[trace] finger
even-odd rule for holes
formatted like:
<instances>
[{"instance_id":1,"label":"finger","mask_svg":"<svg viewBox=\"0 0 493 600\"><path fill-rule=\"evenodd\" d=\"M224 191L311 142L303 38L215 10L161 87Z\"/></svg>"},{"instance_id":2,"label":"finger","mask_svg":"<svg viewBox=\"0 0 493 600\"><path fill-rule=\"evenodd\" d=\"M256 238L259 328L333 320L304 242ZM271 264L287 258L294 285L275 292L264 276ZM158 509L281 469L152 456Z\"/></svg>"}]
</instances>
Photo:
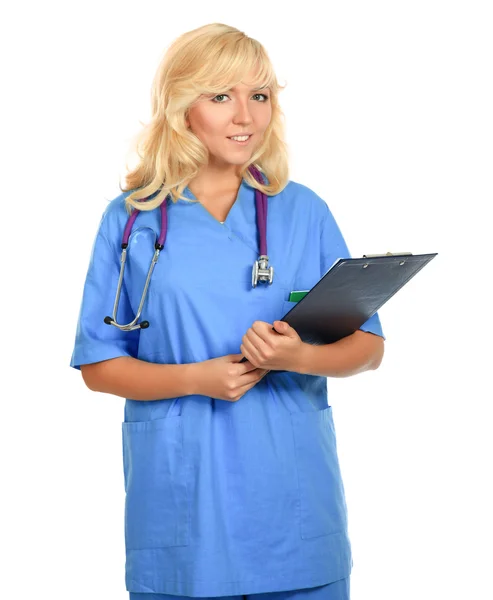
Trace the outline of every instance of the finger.
<instances>
[{"instance_id":1,"label":"finger","mask_svg":"<svg viewBox=\"0 0 493 600\"><path fill-rule=\"evenodd\" d=\"M248 350L253 347L256 357L264 355L270 350L269 344L264 341L255 331L249 330L245 337L243 342ZM252 344L250 346L246 344Z\"/></svg>"},{"instance_id":2,"label":"finger","mask_svg":"<svg viewBox=\"0 0 493 600\"><path fill-rule=\"evenodd\" d=\"M252 371L256 369L258 367L255 367L247 358L247 361L243 363L238 364L239 370L239 375L243 375L244 374Z\"/></svg>"},{"instance_id":3,"label":"finger","mask_svg":"<svg viewBox=\"0 0 493 600\"><path fill-rule=\"evenodd\" d=\"M246 337L245 337L241 346L240 347L242 351L247 358L252 364L258 362L258 354L257 349L253 343Z\"/></svg>"},{"instance_id":4,"label":"finger","mask_svg":"<svg viewBox=\"0 0 493 600\"><path fill-rule=\"evenodd\" d=\"M243 395L247 391L255 385L259 380L257 372L248 373L241 377L241 384L236 388L235 392L235 396L239 394Z\"/></svg>"},{"instance_id":5,"label":"finger","mask_svg":"<svg viewBox=\"0 0 493 600\"><path fill-rule=\"evenodd\" d=\"M255 373L249 373L244 375L241 379L242 383L235 391L236 391L235 397L239 396L243 396L247 391L255 386L266 374L270 372L270 370L265 371L266 370L260 369L255 369ZM257 371L264 371L266 372L259 379Z\"/></svg>"},{"instance_id":6,"label":"finger","mask_svg":"<svg viewBox=\"0 0 493 600\"><path fill-rule=\"evenodd\" d=\"M263 322L255 322L247 333L252 333L256 334L259 338L265 342L267 342L269 338L272 334L272 329L273 325Z\"/></svg>"},{"instance_id":7,"label":"finger","mask_svg":"<svg viewBox=\"0 0 493 600\"><path fill-rule=\"evenodd\" d=\"M237 370L238 375L248 372L256 368L256 367L252 365L249 361L241 362L242 358L247 358L241 353L239 354L235 354L229 355L229 357L233 363L237 364L238 372Z\"/></svg>"}]
</instances>

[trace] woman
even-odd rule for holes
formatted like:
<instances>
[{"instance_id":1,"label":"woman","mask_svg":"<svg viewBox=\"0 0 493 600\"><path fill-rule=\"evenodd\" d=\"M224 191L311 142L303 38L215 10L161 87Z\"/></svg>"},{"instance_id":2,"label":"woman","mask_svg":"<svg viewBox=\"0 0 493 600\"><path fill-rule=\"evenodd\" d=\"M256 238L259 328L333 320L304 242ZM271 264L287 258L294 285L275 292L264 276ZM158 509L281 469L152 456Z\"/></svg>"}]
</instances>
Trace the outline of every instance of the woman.
<instances>
[{"instance_id":1,"label":"woman","mask_svg":"<svg viewBox=\"0 0 493 600\"><path fill-rule=\"evenodd\" d=\"M139 163L128 175L124 192L107 205L97 233L85 285L71 366L81 369L84 382L92 390L126 397L123 426L123 452L125 491L126 586L132 600L162 599L166 596L210 597L261 594L331 600L349 598L349 578L352 565L344 491L338 460L331 407L327 403L327 376L343 377L378 367L383 356L383 334L377 313L353 334L332 345L312 346L302 342L294 329L279 320L295 304L288 300L290 290L311 289L338 257L350 256L345 241L325 201L305 185L290 181L281 112L278 102L279 85L264 47L240 31L222 24L211 24L184 34L171 45L157 71L152 92L152 118L139 139ZM141 314L150 327L123 332L111 319L119 276L122 234L131 210L140 209L128 241L127 256L116 322L129 324L136 316L161 226L161 204L167 208L166 238L156 264ZM269 265L275 268L273 280L252 282L252 267L260 254L255 197L256 189L268 195L267 233ZM248 135L244 143L231 138Z\"/></svg>"}]
</instances>

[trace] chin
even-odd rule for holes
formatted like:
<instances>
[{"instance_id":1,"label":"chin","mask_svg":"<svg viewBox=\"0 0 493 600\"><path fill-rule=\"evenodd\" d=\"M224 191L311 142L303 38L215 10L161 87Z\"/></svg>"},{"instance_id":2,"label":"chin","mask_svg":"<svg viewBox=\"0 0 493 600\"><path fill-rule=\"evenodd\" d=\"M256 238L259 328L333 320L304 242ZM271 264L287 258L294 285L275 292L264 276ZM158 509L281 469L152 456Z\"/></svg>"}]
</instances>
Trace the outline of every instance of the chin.
<instances>
[{"instance_id":1,"label":"chin","mask_svg":"<svg viewBox=\"0 0 493 600\"><path fill-rule=\"evenodd\" d=\"M232 157L221 157L220 163L224 165L225 166L229 165L240 166L247 162L249 159L251 155L242 155L244 156ZM216 162L217 165L217 159L215 162Z\"/></svg>"}]
</instances>

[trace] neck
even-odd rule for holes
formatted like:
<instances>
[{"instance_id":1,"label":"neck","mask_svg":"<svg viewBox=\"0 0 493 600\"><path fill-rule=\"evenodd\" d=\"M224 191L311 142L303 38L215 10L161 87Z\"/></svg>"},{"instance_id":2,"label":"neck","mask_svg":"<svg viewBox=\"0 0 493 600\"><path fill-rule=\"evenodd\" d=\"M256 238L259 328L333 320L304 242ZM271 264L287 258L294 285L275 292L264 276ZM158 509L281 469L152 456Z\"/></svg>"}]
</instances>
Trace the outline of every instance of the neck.
<instances>
[{"instance_id":1,"label":"neck","mask_svg":"<svg viewBox=\"0 0 493 600\"><path fill-rule=\"evenodd\" d=\"M234 168L227 171L212 166L208 166L189 182L189 187L194 195L212 196L224 193L237 191L242 182L242 178L239 174L239 170L235 165Z\"/></svg>"}]
</instances>

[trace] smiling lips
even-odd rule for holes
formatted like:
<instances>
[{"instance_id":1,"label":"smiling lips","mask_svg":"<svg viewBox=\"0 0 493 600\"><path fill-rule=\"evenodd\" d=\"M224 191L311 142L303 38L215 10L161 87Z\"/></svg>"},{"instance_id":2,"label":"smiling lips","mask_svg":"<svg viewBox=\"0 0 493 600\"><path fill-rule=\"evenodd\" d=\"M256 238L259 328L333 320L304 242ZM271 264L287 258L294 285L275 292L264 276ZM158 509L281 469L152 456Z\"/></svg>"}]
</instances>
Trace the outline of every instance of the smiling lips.
<instances>
[{"instance_id":1,"label":"smiling lips","mask_svg":"<svg viewBox=\"0 0 493 600\"><path fill-rule=\"evenodd\" d=\"M249 141L252 136L252 134L243 134L245 135L237 136L232 136L227 138L234 142L241 145L246 145Z\"/></svg>"}]
</instances>

